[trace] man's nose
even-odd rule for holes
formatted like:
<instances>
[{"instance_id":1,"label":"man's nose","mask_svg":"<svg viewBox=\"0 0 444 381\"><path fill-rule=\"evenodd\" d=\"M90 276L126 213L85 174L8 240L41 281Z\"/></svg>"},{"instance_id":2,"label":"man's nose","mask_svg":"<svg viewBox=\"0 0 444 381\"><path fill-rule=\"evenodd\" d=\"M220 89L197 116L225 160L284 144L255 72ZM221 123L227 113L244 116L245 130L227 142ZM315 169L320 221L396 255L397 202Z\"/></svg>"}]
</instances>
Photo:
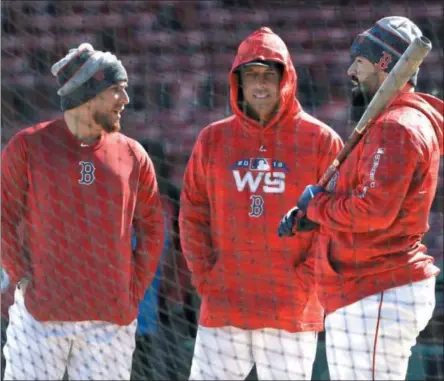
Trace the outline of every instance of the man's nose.
<instances>
[{"instance_id":1,"label":"man's nose","mask_svg":"<svg viewBox=\"0 0 444 381\"><path fill-rule=\"evenodd\" d=\"M257 76L257 80L256 82L257 86L263 88L261 87L265 87L267 83L266 79L264 75L259 75Z\"/></svg>"},{"instance_id":2,"label":"man's nose","mask_svg":"<svg viewBox=\"0 0 444 381\"><path fill-rule=\"evenodd\" d=\"M125 90L121 93L120 97L120 101L125 105L129 104L130 100L129 96L126 90Z\"/></svg>"},{"instance_id":3,"label":"man's nose","mask_svg":"<svg viewBox=\"0 0 444 381\"><path fill-rule=\"evenodd\" d=\"M356 71L354 63L352 64L351 64L346 73L349 77L356 76Z\"/></svg>"}]
</instances>

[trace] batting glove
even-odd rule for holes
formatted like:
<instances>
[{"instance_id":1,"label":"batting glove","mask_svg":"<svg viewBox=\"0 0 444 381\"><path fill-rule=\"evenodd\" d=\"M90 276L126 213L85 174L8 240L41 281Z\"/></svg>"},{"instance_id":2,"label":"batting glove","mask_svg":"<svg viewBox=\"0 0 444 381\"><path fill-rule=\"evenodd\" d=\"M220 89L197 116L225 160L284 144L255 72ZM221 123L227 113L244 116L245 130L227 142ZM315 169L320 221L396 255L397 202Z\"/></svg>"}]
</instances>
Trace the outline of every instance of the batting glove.
<instances>
[{"instance_id":1,"label":"batting glove","mask_svg":"<svg viewBox=\"0 0 444 381\"><path fill-rule=\"evenodd\" d=\"M313 230L320 225L308 219L306 215L298 207L294 207L283 217L279 225L278 230L278 236L280 237L287 236L285 237L295 236L294 231L301 232L305 232Z\"/></svg>"},{"instance_id":2,"label":"batting glove","mask_svg":"<svg viewBox=\"0 0 444 381\"><path fill-rule=\"evenodd\" d=\"M306 214L309 202L314 198L316 194L321 193L326 191L323 187L311 185L308 185L304 190L298 201L297 206L302 211Z\"/></svg>"},{"instance_id":3,"label":"batting glove","mask_svg":"<svg viewBox=\"0 0 444 381\"><path fill-rule=\"evenodd\" d=\"M307 218L306 213L309 203L314 196L319 193L326 192L324 188L318 186L308 185L302 194L298 202L296 207L292 208L282 219L278 228L278 237L288 236L286 237L293 236L295 231L302 232L311 231L320 225Z\"/></svg>"},{"instance_id":4,"label":"batting glove","mask_svg":"<svg viewBox=\"0 0 444 381\"><path fill-rule=\"evenodd\" d=\"M293 229L296 223L297 216L299 212L299 208L297 207L293 207L295 208L290 209L288 213L283 217L279 224L278 231L278 236L281 237L285 236L289 237L290 236L294 236Z\"/></svg>"}]
</instances>

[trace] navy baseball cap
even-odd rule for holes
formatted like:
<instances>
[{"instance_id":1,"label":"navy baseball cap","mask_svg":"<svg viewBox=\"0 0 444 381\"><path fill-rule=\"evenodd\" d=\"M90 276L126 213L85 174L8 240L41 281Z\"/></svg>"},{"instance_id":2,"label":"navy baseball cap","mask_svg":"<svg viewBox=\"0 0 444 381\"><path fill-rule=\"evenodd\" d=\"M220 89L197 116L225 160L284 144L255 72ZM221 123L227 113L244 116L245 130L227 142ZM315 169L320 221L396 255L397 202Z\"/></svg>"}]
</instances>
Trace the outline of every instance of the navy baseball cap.
<instances>
[{"instance_id":1,"label":"navy baseball cap","mask_svg":"<svg viewBox=\"0 0 444 381\"><path fill-rule=\"evenodd\" d=\"M235 71L241 70L249 67L258 66L259 66L278 69L282 74L283 69L283 65L280 63L276 61L266 60L254 60L249 62L248 62L237 67Z\"/></svg>"}]
</instances>

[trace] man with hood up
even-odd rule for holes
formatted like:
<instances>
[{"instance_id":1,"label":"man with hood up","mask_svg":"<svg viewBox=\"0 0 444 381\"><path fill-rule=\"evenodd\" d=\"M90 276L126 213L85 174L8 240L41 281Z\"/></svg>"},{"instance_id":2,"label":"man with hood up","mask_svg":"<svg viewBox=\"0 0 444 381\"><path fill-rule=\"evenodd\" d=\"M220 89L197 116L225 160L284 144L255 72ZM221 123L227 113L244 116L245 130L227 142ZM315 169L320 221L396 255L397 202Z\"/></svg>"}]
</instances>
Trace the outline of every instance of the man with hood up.
<instances>
[{"instance_id":1,"label":"man with hood up","mask_svg":"<svg viewBox=\"0 0 444 381\"><path fill-rule=\"evenodd\" d=\"M325 322L328 365L331 379L384 380L405 380L412 347L432 316L435 304L435 277L439 272L421 239L429 228L428 218L437 187L439 162L443 151L443 102L431 95L415 92L417 72L376 120L363 138L342 165L334 181L325 188L309 185L302 194L296 208L291 209L283 219L279 227L279 235L290 237L292 228L301 218L297 210L305 212L304 219L320 225L316 255L318 294L327 315ZM414 38L422 36L421 30L406 17L387 17L380 20L370 29L357 36L352 48L353 61L347 74L357 87L355 99L371 99Z\"/></svg>"},{"instance_id":2,"label":"man with hood up","mask_svg":"<svg viewBox=\"0 0 444 381\"><path fill-rule=\"evenodd\" d=\"M342 147L342 141L332 129L303 111L296 97L297 77L288 49L282 39L268 28L260 28L240 44L230 75L230 97L233 115L211 124L202 130L198 137L184 175L179 222L183 252L192 275L192 280L202 299L199 324L190 376L191 380L244 380L255 363L259 380L310 380L316 351L317 333L323 329L323 312L319 305L315 290L313 255L309 255L314 233L308 232L295 239L280 240L275 234L275 227L279 221L279 212L288 209L307 181L316 182Z\"/></svg>"}]
</instances>

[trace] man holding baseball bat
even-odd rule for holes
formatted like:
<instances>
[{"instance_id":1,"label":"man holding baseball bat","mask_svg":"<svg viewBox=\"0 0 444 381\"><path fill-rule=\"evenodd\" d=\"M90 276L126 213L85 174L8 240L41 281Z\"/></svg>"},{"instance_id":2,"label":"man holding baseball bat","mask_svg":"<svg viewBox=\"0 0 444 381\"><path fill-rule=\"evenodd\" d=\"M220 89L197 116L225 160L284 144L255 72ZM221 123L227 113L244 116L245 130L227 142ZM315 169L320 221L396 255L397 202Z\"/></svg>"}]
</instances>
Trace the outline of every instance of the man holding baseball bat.
<instances>
[{"instance_id":1,"label":"man holding baseball bat","mask_svg":"<svg viewBox=\"0 0 444 381\"><path fill-rule=\"evenodd\" d=\"M418 71L410 65L407 50L419 41L426 41L418 27L405 17L387 17L380 20L370 29L357 36L352 48L353 61L347 73L362 98L372 100L365 113L371 116L361 129L357 127L332 166L339 168L329 182L307 186L296 205L281 221L278 231L280 236L291 236L296 231L319 229L316 263L318 294L326 312L325 320L327 355L331 379L397 379L405 379L411 350L419 334L429 322L435 306L435 277L439 272L421 239L428 228L428 217L437 186L439 161L443 151L443 102L433 96L415 92ZM388 86L409 69L413 71L398 89ZM373 108L392 90L394 96L388 99L380 113L374 112ZM355 139L361 133L362 139ZM403 59L407 64L401 65Z\"/></svg>"}]
</instances>

